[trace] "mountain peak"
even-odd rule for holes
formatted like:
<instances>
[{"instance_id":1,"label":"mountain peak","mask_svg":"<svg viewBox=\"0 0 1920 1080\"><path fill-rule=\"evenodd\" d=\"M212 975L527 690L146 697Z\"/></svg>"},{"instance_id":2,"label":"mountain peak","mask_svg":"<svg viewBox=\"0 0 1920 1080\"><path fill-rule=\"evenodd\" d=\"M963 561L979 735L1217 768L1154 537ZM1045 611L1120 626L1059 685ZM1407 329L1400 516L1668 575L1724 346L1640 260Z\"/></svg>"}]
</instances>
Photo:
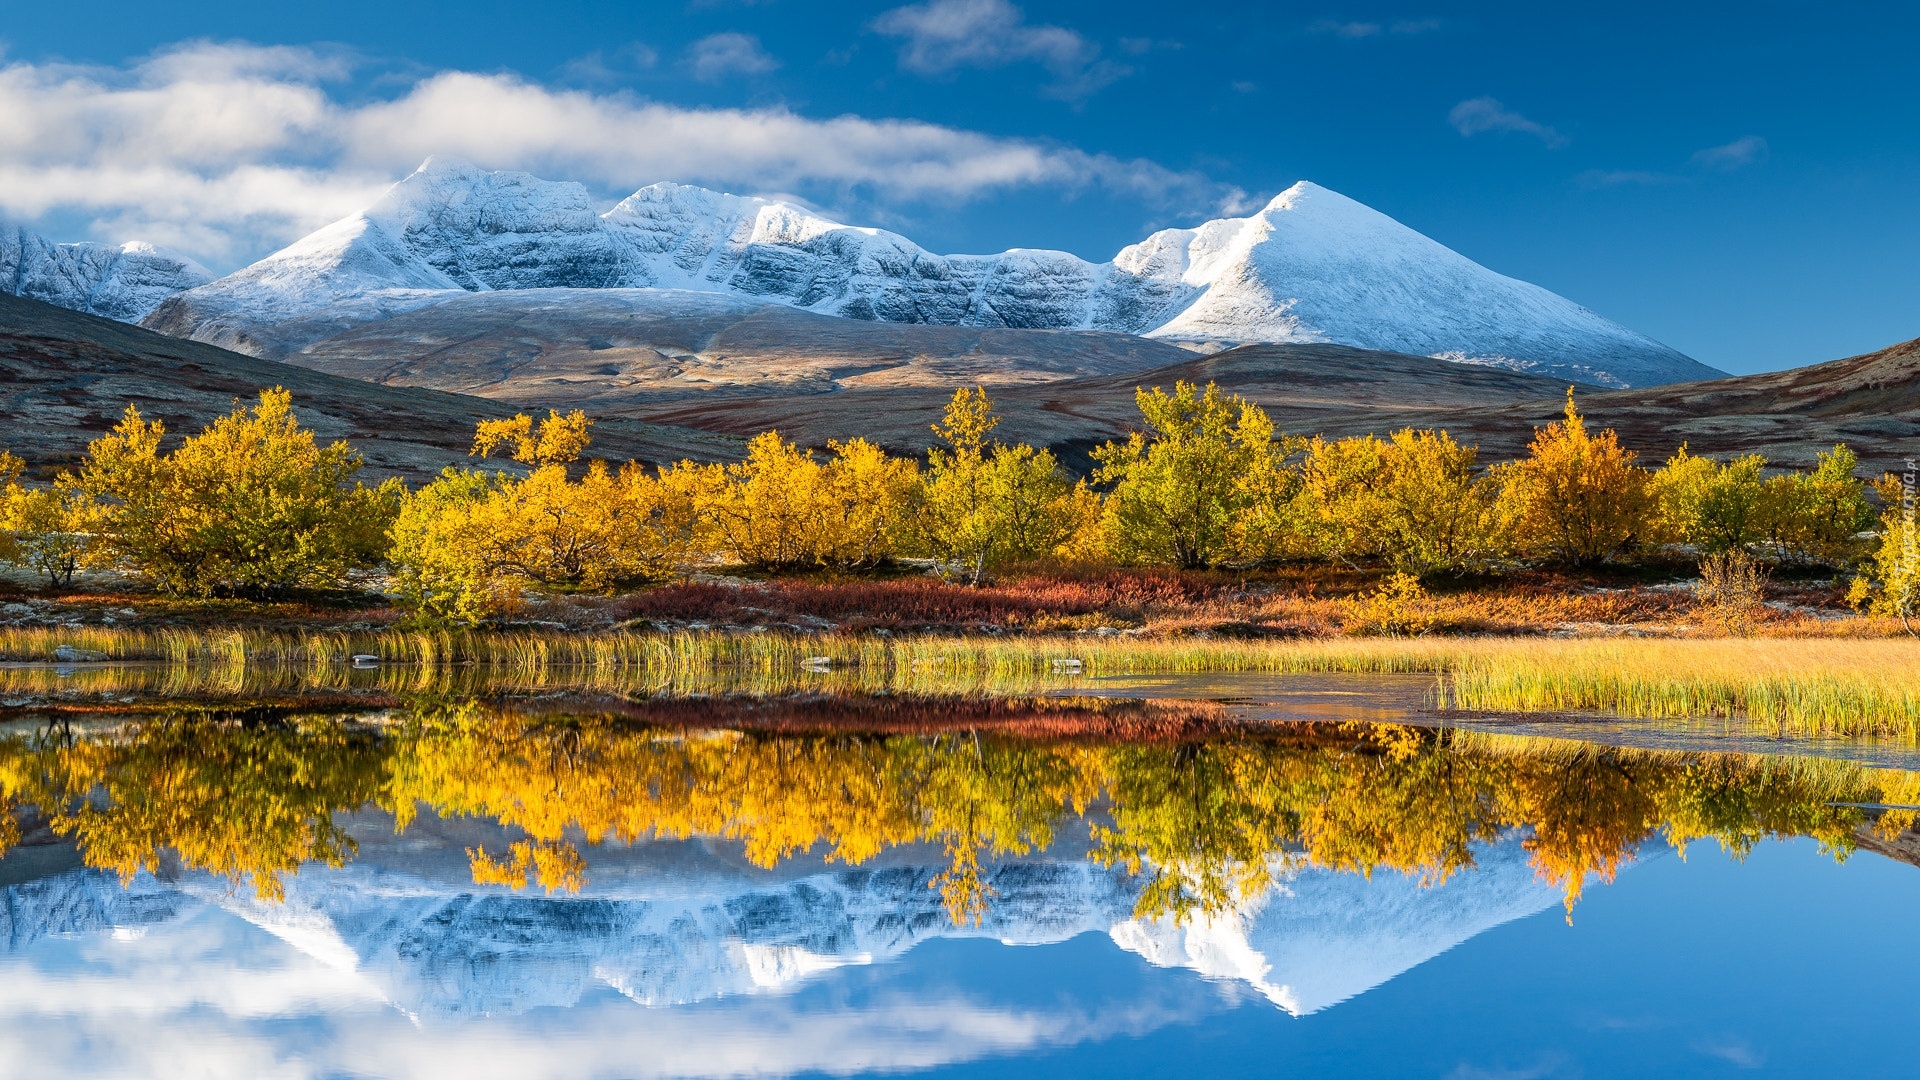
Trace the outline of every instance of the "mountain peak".
<instances>
[{"instance_id":1,"label":"mountain peak","mask_svg":"<svg viewBox=\"0 0 1920 1080\"><path fill-rule=\"evenodd\" d=\"M1287 209L1293 206L1296 201L1313 197L1321 193L1338 195L1328 189L1304 179L1298 181L1276 194L1262 209L1268 210Z\"/></svg>"},{"instance_id":2,"label":"mountain peak","mask_svg":"<svg viewBox=\"0 0 1920 1080\"><path fill-rule=\"evenodd\" d=\"M275 350L312 344L317 330L395 315L394 302L366 300L400 290L492 290L546 288L663 288L728 293L861 320L958 326L1104 330L1176 339L1248 342L1327 342L1506 366L1590 383L1636 385L1710 377L1718 373L1545 290L1498 275L1351 198L1302 180L1253 215L1163 231L1099 264L1059 251L1018 248L992 255L937 255L892 232L844 225L794 204L664 181L641 188L602 215L585 187L435 156L362 213L187 297L163 318L164 328L245 350L273 336L276 325L302 323L301 341L281 334ZM409 292L408 305L438 302Z\"/></svg>"}]
</instances>

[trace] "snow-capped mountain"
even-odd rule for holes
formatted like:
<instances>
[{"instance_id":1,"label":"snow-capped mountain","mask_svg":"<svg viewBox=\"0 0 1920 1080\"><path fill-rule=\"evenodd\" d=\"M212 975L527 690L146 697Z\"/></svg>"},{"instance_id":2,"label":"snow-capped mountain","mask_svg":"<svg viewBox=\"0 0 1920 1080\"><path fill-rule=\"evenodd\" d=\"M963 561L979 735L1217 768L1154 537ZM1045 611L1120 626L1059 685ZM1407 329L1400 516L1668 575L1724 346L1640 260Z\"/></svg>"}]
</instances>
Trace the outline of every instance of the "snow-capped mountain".
<instances>
[{"instance_id":1,"label":"snow-capped mountain","mask_svg":"<svg viewBox=\"0 0 1920 1080\"><path fill-rule=\"evenodd\" d=\"M922 941L981 936L1009 944L1042 945L1097 931L1152 963L1246 984L1293 1015L1306 1015L1363 992L1494 926L1553 907L1560 894L1534 877L1518 836L1477 849L1478 867L1430 889L1398 874L1358 875L1298 868L1284 870L1275 887L1236 910L1192 923L1134 917L1138 881L1079 859L1008 862L986 868L995 895L982 924L954 926L929 882L942 868L903 858L859 868L793 864L771 874L712 864L668 842L627 875L597 867L587 895L558 898L510 893L382 865L378 851L342 868L309 867L287 878L284 903L261 901L219 877L189 875L171 886L140 874L126 890L112 874L83 869L8 890L0 898L6 945L15 951L52 934L140 931L201 903L226 910L335 970L350 974L386 1001L414 1016L481 1016L569 1006L607 986L647 1007L666 1007L746 994L781 993L834 968L896 959Z\"/></svg>"},{"instance_id":2,"label":"snow-capped mountain","mask_svg":"<svg viewBox=\"0 0 1920 1080\"><path fill-rule=\"evenodd\" d=\"M92 243L56 244L24 228L0 224L0 291L126 322L138 322L168 297L212 281L213 275L194 261L162 251L144 243L134 242L116 247Z\"/></svg>"},{"instance_id":3,"label":"snow-capped mountain","mask_svg":"<svg viewBox=\"0 0 1920 1080\"><path fill-rule=\"evenodd\" d=\"M1171 339L1225 342L1330 342L1530 370L1588 382L1640 385L1714 377L1720 373L1541 288L1498 275L1358 202L1307 182L1295 184L1254 215L1159 232L1101 264L1056 251L1016 249L992 255L937 255L890 231L847 226L788 203L731 195L673 183L654 183L600 214L584 186L433 158L371 206L235 273L167 300L145 323L158 330L279 359L341 331L475 291L556 288L648 288L727 293L853 319L912 324L1113 331Z\"/></svg>"}]
</instances>

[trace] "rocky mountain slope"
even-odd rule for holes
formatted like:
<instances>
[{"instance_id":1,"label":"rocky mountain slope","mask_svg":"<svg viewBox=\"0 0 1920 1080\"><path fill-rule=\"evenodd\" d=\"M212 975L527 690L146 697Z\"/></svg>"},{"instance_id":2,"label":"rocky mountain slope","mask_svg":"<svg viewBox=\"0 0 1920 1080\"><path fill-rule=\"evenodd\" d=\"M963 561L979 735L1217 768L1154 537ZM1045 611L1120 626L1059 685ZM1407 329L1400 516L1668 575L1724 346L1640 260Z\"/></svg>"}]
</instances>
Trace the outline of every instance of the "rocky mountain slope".
<instances>
[{"instance_id":1,"label":"rocky mountain slope","mask_svg":"<svg viewBox=\"0 0 1920 1080\"><path fill-rule=\"evenodd\" d=\"M793 205L666 183L646 187L602 215L583 187L435 159L401 182L367 210L335 223L240 271L166 300L145 322L155 329L266 357L286 358L351 329L455 300L464 293L567 289L666 289L746 297L860 321L916 325L1100 331L1209 342L1322 342L1421 354L1621 387L1709 378L1719 373L1540 288L1499 275L1351 199L1302 181L1254 215L1159 232L1098 264L1062 252L1017 249L993 255L936 255L889 231L845 226Z\"/></svg>"},{"instance_id":2,"label":"rocky mountain slope","mask_svg":"<svg viewBox=\"0 0 1920 1080\"><path fill-rule=\"evenodd\" d=\"M32 300L0 295L0 447L20 455L42 472L69 463L83 453L87 443L118 423L127 404L137 404L145 416L165 420L171 433L191 433L266 388L282 386L292 392L298 416L324 440L347 439L364 453L372 476L399 474L420 481L450 464L467 463L475 422L510 415L516 410L503 403L421 389L381 386L246 356ZM633 457L653 462L734 457L739 443L730 437L613 418L595 426L595 450L615 459Z\"/></svg>"},{"instance_id":3,"label":"rocky mountain slope","mask_svg":"<svg viewBox=\"0 0 1920 1080\"><path fill-rule=\"evenodd\" d=\"M1013 385L1141 371L1191 357L1191 352L1163 342L1112 332L888 324L837 318L731 294L653 289L554 289L470 293L333 335L285 358L291 363L392 385L424 386L540 407L583 407L597 414L628 414L639 403L694 397L813 394L885 386Z\"/></svg>"},{"instance_id":4,"label":"rocky mountain slope","mask_svg":"<svg viewBox=\"0 0 1920 1080\"><path fill-rule=\"evenodd\" d=\"M1262 404L1283 432L1338 435L1388 432L1403 426L1446 428L1490 461L1522 456L1535 428L1559 417L1567 384L1542 376L1320 343L1246 346L1202 356L1136 338L1098 337L1140 347L1099 352L1074 333L862 324L708 294L714 320L707 357L643 352L616 335L581 343L567 356L539 343L545 330L489 310L490 293L468 295L476 340L508 340L523 329L523 355L494 374L467 362L455 322L415 327L435 348L412 364L317 351L300 361L329 364L337 376L263 360L26 300L0 296L0 444L44 467L73 459L133 401L177 431L193 430L266 386L285 385L323 438L351 438L378 471L423 476L464 458L475 419L552 406L585 408L597 418L596 449L613 458L716 460L736 455L742 437L773 428L806 446L861 434L901 453L921 453L958 377L988 381L1004 421L996 436L1051 446L1072 469L1088 468L1084 450L1137 426L1134 387L1210 381ZM1778 464L1806 468L1820 451L1844 440L1863 458L1863 476L1901 467L1920 430L1920 340L1857 357L1775 373L1632 391L1581 388L1581 408L1655 465L1683 441L1702 454L1762 453ZM624 317L645 323L645 312L616 291L592 294L593 325L613 332ZM837 332L812 354L792 345L794 327L818 322ZM1047 382L992 382L989 368L1017 360ZM922 333L949 335L940 352L914 351ZM1064 345L1056 355L1034 349L1032 341L1058 337ZM1114 374L1074 374L1110 363Z\"/></svg>"},{"instance_id":5,"label":"rocky mountain slope","mask_svg":"<svg viewBox=\"0 0 1920 1080\"><path fill-rule=\"evenodd\" d=\"M194 261L134 241L117 247L91 243L56 244L23 228L0 223L0 293L38 300L66 308L128 322L139 322L167 297L212 281L213 275Z\"/></svg>"}]
</instances>

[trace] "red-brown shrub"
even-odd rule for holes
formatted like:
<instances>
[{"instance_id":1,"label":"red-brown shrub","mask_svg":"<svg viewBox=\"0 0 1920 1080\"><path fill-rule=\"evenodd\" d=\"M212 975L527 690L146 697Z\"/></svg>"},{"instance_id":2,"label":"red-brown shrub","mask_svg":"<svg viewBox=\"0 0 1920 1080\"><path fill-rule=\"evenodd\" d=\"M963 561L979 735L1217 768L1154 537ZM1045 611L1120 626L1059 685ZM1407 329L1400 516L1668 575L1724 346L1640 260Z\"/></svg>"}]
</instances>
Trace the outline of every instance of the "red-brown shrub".
<instances>
[{"instance_id":1,"label":"red-brown shrub","mask_svg":"<svg viewBox=\"0 0 1920 1080\"><path fill-rule=\"evenodd\" d=\"M1108 572L1061 572L1038 574L976 588L925 578L839 582L778 580L737 587L695 582L663 586L623 600L616 612L624 619L660 619L752 624L800 618L820 619L862 627L976 626L1022 626L1049 619L1112 613L1117 617L1137 619L1150 608L1187 604L1212 598L1232 587L1227 578L1165 570L1119 570Z\"/></svg>"}]
</instances>

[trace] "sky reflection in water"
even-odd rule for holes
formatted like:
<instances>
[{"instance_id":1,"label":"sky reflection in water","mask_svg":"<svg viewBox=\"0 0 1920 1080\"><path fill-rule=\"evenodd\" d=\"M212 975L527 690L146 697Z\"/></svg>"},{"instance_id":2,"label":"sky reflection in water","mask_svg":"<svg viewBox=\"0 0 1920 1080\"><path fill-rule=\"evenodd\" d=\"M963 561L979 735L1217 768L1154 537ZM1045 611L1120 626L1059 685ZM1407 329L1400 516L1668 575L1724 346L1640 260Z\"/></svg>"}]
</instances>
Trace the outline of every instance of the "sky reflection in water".
<instances>
[{"instance_id":1,"label":"sky reflection in water","mask_svg":"<svg viewBox=\"0 0 1920 1080\"><path fill-rule=\"evenodd\" d=\"M1910 924L1920 869L1864 850L1838 862L1832 850L1875 835L1861 811L1827 804L1910 782L1912 775L1831 762L1583 750L1561 744L1372 731L1123 746L1078 740L639 735L632 724L541 720L439 715L335 747L323 776L272 780L274 805L331 812L343 858L281 874L283 900L168 853L128 885L33 831L0 865L6 925L0 964L0 1076L83 1075L583 1077L937 1071L1032 1075L1500 1075L1910 1075L1893 1013L1920 950ZM212 852L192 791L210 762L229 772L312 750L297 731L267 737L204 725L97 746L13 748L4 782L61 770L126 806L165 790L165 813L76 825L88 861L112 866L134 836ZM518 888L475 884L476 850L502 859L515 839L550 835L582 860L549 896L529 865ZM884 778L846 798L865 829L828 815L797 822L794 808L863 772ZM603 821L586 797L645 758L651 786L613 794ZM978 898L956 910L934 882L972 859ZM693 837L585 843L611 821L612 831L668 823ZM236 781L224 810L233 819L271 821ZM801 768L726 771L748 746ZM1619 876L1587 887L1566 921L1569 872ZM1242 886L1228 903L1210 901L1205 871ZM709 805L661 792L666 775L682 777ZM546 797L581 810L555 828ZM400 799L420 814L395 832Z\"/></svg>"}]
</instances>

